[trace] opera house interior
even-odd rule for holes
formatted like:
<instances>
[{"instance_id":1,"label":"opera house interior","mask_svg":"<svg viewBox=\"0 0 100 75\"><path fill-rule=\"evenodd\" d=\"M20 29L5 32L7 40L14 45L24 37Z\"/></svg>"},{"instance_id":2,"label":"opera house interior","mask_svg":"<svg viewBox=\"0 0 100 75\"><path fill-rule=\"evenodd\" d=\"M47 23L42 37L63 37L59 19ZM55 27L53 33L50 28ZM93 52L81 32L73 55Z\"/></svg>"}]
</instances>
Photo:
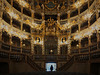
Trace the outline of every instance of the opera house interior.
<instances>
[{"instance_id":1,"label":"opera house interior","mask_svg":"<svg viewBox=\"0 0 100 75\"><path fill-rule=\"evenodd\" d=\"M48 75L50 74L55 75L56 73L60 75L100 75L100 18L99 20L100 14L100 0L0 0L0 74L9 74L13 73L15 75L17 73L27 73L27 74L28 75ZM50 73L48 74L42 74L42 72L45 73ZM53 68L51 71L51 66L53 66ZM26 74L22 74L22 75L26 75Z\"/></svg>"}]
</instances>

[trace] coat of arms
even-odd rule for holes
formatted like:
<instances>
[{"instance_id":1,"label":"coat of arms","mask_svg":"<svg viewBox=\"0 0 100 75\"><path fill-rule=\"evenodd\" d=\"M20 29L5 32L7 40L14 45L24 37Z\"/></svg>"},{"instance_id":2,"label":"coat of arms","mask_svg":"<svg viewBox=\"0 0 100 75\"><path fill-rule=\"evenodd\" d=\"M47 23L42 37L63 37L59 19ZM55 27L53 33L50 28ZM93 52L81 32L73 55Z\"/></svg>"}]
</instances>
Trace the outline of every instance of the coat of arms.
<instances>
[{"instance_id":1,"label":"coat of arms","mask_svg":"<svg viewBox=\"0 0 100 75\"><path fill-rule=\"evenodd\" d=\"M51 10L55 9L57 5L55 5L57 4L52 1L49 1L45 3L45 7L49 9L50 10Z\"/></svg>"}]
</instances>

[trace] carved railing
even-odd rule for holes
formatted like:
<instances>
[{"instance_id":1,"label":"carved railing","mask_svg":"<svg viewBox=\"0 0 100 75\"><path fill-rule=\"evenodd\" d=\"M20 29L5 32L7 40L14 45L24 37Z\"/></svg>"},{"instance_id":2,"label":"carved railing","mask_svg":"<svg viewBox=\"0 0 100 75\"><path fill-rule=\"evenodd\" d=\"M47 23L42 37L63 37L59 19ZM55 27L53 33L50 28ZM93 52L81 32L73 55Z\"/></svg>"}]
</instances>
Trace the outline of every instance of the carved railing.
<instances>
[{"instance_id":1,"label":"carved railing","mask_svg":"<svg viewBox=\"0 0 100 75\"><path fill-rule=\"evenodd\" d=\"M44 61L62 61L69 60L71 57L67 55L54 55L50 54L52 55L34 55L32 56L33 60Z\"/></svg>"},{"instance_id":2,"label":"carved railing","mask_svg":"<svg viewBox=\"0 0 100 75\"><path fill-rule=\"evenodd\" d=\"M19 53L10 52L2 50L0 50L0 58L3 59L1 58L6 59L10 61L19 62L25 62L29 64L35 71L45 71L45 69L44 69L39 66L33 61L31 57L25 54Z\"/></svg>"},{"instance_id":3,"label":"carved railing","mask_svg":"<svg viewBox=\"0 0 100 75\"><path fill-rule=\"evenodd\" d=\"M49 60L54 61L64 61L68 62L61 67L56 70L60 71L64 71L68 69L74 62L87 62L91 60L94 60L100 58L100 52L99 48L96 48L96 50L91 51L91 49L88 50L88 52L80 53L81 54L77 53L73 54L73 56L63 55L31 55L31 56L27 54L29 53L24 54L26 53L17 52L13 52L9 50L2 49L2 46L3 44L0 42L1 43L0 47L1 45L0 52L0 58L3 58L4 60L4 58L12 61L21 62L25 62L31 65L34 69L35 70L39 70L37 71L41 70L45 70L43 69L37 65L34 61L36 60L41 61L41 60L44 61L49 61L47 60L51 61ZM94 50L95 45L96 45L98 44L94 44L90 46L93 47ZM6 45L5 43L4 46L6 46L7 47L11 47L11 46L7 44L7 46ZM90 47L89 45L88 49ZM83 47L82 49L84 49Z\"/></svg>"},{"instance_id":4,"label":"carved railing","mask_svg":"<svg viewBox=\"0 0 100 75\"><path fill-rule=\"evenodd\" d=\"M100 59L100 50L97 50L94 52L81 54L73 55L71 59L70 58L68 62L67 60L67 63L62 66L56 70L59 71L65 71L75 62L87 62L91 60Z\"/></svg>"},{"instance_id":5,"label":"carved railing","mask_svg":"<svg viewBox=\"0 0 100 75\"><path fill-rule=\"evenodd\" d=\"M68 69L74 62L74 57L70 58L68 62L56 70L59 71L64 71Z\"/></svg>"},{"instance_id":6,"label":"carved railing","mask_svg":"<svg viewBox=\"0 0 100 75\"><path fill-rule=\"evenodd\" d=\"M46 71L44 70L46 69L42 68L35 63L32 59L32 57L31 59L28 55L27 58L27 62L33 69L35 66L35 70L40 71Z\"/></svg>"},{"instance_id":7,"label":"carved railing","mask_svg":"<svg viewBox=\"0 0 100 75\"><path fill-rule=\"evenodd\" d=\"M2 44L0 44L1 48L0 50L5 51L17 53L28 54L26 55L31 55L32 60L40 60L38 61L44 60L49 61L47 60L53 61L57 61L55 60L60 61L70 60L68 59L72 58L70 56L65 54L66 55L56 55L52 54L44 55L41 54L39 55L40 54L36 55L38 54L32 55L31 53L31 49L27 49L25 48L12 45L11 46L9 42L8 45L5 41L5 44L2 40L0 43Z\"/></svg>"}]
</instances>

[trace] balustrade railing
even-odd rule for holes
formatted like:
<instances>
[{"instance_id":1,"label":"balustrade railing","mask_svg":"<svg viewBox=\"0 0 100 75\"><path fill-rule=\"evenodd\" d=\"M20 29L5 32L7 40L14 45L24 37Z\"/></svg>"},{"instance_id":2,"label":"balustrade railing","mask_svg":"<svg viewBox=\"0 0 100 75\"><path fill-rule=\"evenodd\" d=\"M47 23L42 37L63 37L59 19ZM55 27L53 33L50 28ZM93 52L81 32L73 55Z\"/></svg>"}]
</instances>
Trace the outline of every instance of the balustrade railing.
<instances>
[{"instance_id":1,"label":"balustrade railing","mask_svg":"<svg viewBox=\"0 0 100 75\"><path fill-rule=\"evenodd\" d=\"M89 52L89 47L84 47L86 48L81 48L80 51L80 53Z\"/></svg>"},{"instance_id":2,"label":"balustrade railing","mask_svg":"<svg viewBox=\"0 0 100 75\"><path fill-rule=\"evenodd\" d=\"M74 61L74 57L73 57L69 59L69 61L58 69L56 70L61 71L63 70L63 71L68 69L73 63Z\"/></svg>"},{"instance_id":3,"label":"balustrade railing","mask_svg":"<svg viewBox=\"0 0 100 75\"><path fill-rule=\"evenodd\" d=\"M67 63L62 66L63 67L58 68L58 71L65 71L75 62L87 62L94 59L100 59L100 50L98 50L96 51L91 53L87 53L74 55L72 57Z\"/></svg>"},{"instance_id":4,"label":"balustrade railing","mask_svg":"<svg viewBox=\"0 0 100 75\"><path fill-rule=\"evenodd\" d=\"M5 58L12 61L21 62L25 62L29 64L35 71L43 71L46 70L42 68L35 63L32 59L33 58L31 58L27 55L19 53L9 52L2 50L0 50L0 58Z\"/></svg>"},{"instance_id":5,"label":"balustrade railing","mask_svg":"<svg viewBox=\"0 0 100 75\"><path fill-rule=\"evenodd\" d=\"M56 61L63 61L64 60L65 62L65 59L67 63L58 69L58 71L64 71L68 69L74 62L87 62L94 59L99 59L100 57L100 52L99 48L98 51L96 47L96 49L94 48L98 45L96 44L90 46L89 45L89 47L87 47L86 48L86 52L88 48L89 49L89 48L90 47L90 51L91 52L77 53L72 56L64 55L31 55L31 56L24 53L17 52L8 50L6 50L4 49L6 48L0 49L0 58L4 58L10 60L18 62L26 62L31 65L34 69L35 70L41 70L39 68L36 68L36 65L38 67L38 65L33 61L37 60L40 61L38 60L49 61L47 60ZM91 47L93 50L94 51L91 51ZM5 46L6 47L10 48L7 46L9 45ZM84 51L84 48L80 49L82 50L83 49ZM41 68L42 71L44 69ZM4 44L3 42L2 45ZM2 46L0 47L2 48Z\"/></svg>"},{"instance_id":6,"label":"balustrade railing","mask_svg":"<svg viewBox=\"0 0 100 75\"><path fill-rule=\"evenodd\" d=\"M39 60L37 61L41 60L50 61L48 60L53 61L59 60L58 61L62 60L60 61L69 60L71 57L67 55L33 55L32 58L34 60Z\"/></svg>"}]
</instances>

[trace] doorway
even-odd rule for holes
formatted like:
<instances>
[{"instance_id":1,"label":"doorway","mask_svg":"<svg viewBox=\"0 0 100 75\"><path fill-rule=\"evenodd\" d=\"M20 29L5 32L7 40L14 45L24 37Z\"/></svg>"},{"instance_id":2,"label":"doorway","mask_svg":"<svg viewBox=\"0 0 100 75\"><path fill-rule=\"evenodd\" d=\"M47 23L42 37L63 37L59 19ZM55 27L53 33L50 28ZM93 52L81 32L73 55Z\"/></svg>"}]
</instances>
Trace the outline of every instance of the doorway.
<instances>
[{"instance_id":1,"label":"doorway","mask_svg":"<svg viewBox=\"0 0 100 75\"><path fill-rule=\"evenodd\" d=\"M56 71L57 67L57 64L54 62L47 62L46 65L46 71L51 71L50 69L51 65L53 66L53 70L52 71Z\"/></svg>"}]
</instances>

